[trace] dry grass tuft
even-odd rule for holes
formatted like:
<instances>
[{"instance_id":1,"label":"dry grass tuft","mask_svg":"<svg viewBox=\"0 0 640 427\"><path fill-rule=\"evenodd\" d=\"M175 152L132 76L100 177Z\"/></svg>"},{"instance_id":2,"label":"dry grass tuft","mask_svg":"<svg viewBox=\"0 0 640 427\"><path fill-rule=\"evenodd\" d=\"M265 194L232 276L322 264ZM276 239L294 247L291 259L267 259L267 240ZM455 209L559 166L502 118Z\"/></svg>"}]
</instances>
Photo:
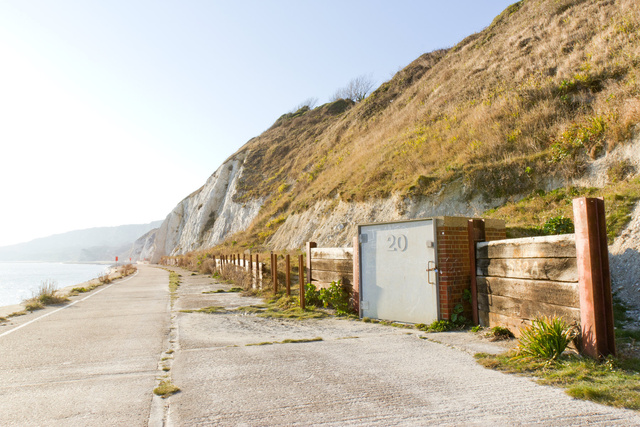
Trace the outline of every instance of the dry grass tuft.
<instances>
[{"instance_id":1,"label":"dry grass tuft","mask_svg":"<svg viewBox=\"0 0 640 427\"><path fill-rule=\"evenodd\" d=\"M125 264L118 269L118 271L121 277L125 277L133 274L137 271L137 267L131 264Z\"/></svg>"},{"instance_id":2,"label":"dry grass tuft","mask_svg":"<svg viewBox=\"0 0 640 427\"><path fill-rule=\"evenodd\" d=\"M33 311L44 308L45 306L50 305L61 304L70 300L65 296L58 294L57 283L49 278L48 280L42 281L40 286L37 291L34 292L32 298L25 301L25 309L29 311Z\"/></svg>"},{"instance_id":3,"label":"dry grass tuft","mask_svg":"<svg viewBox=\"0 0 640 427\"><path fill-rule=\"evenodd\" d=\"M179 392L181 390L176 386L169 380L163 380L153 391L153 393L163 398L167 398L174 394Z\"/></svg>"}]
</instances>

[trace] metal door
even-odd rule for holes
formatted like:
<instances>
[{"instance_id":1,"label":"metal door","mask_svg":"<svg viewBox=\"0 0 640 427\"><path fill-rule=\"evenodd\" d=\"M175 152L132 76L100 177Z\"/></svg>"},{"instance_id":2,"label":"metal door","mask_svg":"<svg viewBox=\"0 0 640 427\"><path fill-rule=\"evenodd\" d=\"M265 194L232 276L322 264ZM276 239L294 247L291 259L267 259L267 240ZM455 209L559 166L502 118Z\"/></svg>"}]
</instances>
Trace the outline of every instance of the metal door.
<instances>
[{"instance_id":1,"label":"metal door","mask_svg":"<svg viewBox=\"0 0 640 427\"><path fill-rule=\"evenodd\" d=\"M438 319L438 283L436 265L436 237L434 220L422 220L364 225L359 226L360 252L361 317L413 323L430 323Z\"/></svg>"}]
</instances>

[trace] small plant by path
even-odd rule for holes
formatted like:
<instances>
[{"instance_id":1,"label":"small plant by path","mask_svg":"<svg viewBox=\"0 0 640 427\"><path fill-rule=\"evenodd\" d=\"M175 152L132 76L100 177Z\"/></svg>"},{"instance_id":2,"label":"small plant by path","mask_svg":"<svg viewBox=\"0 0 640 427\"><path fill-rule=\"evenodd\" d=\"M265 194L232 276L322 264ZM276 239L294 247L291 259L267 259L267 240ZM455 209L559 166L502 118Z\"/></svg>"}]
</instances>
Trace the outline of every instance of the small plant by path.
<instances>
[{"instance_id":1,"label":"small plant by path","mask_svg":"<svg viewBox=\"0 0 640 427\"><path fill-rule=\"evenodd\" d=\"M492 341L508 340L514 338L514 334L507 328L497 326L491 328L486 335ZM473 332L473 327L472 330Z\"/></svg>"},{"instance_id":2,"label":"small plant by path","mask_svg":"<svg viewBox=\"0 0 640 427\"><path fill-rule=\"evenodd\" d=\"M176 386L168 379L162 381L153 391L153 393L164 398L166 398L180 391L180 389Z\"/></svg>"},{"instance_id":3,"label":"small plant by path","mask_svg":"<svg viewBox=\"0 0 640 427\"><path fill-rule=\"evenodd\" d=\"M60 304L68 301L69 299L65 296L59 294L56 281L51 280L46 280L41 282L40 286L30 299L25 301L25 309L28 311L33 311L41 309L48 305Z\"/></svg>"},{"instance_id":4,"label":"small plant by path","mask_svg":"<svg viewBox=\"0 0 640 427\"><path fill-rule=\"evenodd\" d=\"M226 293L238 293L243 291L243 289L238 287L234 287L228 290L220 289L209 291L203 291L202 294L207 294Z\"/></svg>"},{"instance_id":5,"label":"small plant by path","mask_svg":"<svg viewBox=\"0 0 640 427\"><path fill-rule=\"evenodd\" d=\"M169 290L171 298L171 306L173 307L175 301L178 297L177 290L181 283L180 279L181 275L173 271L167 269L169 272Z\"/></svg>"},{"instance_id":6,"label":"small plant by path","mask_svg":"<svg viewBox=\"0 0 640 427\"><path fill-rule=\"evenodd\" d=\"M312 306L328 308L335 308L337 316L343 316L355 313L349 304L349 300L350 296L348 291L344 287L340 281L330 283L328 288L317 289L314 284L309 284L305 285L305 300L307 305Z\"/></svg>"},{"instance_id":7,"label":"small plant by path","mask_svg":"<svg viewBox=\"0 0 640 427\"><path fill-rule=\"evenodd\" d=\"M293 339L286 339L282 341L276 342L265 342L245 344L245 346L262 346L266 345L285 344L305 343L323 341L323 338L319 337L314 337L316 338Z\"/></svg>"},{"instance_id":8,"label":"small plant by path","mask_svg":"<svg viewBox=\"0 0 640 427\"><path fill-rule=\"evenodd\" d=\"M543 359L554 360L558 359L577 335L577 330L558 316L544 317L532 320L532 325L521 330L520 343L517 350L518 357L541 358Z\"/></svg>"},{"instance_id":9,"label":"small plant by path","mask_svg":"<svg viewBox=\"0 0 640 427\"><path fill-rule=\"evenodd\" d=\"M452 322L448 320L437 320L428 325L426 324L416 324L415 327L417 329L426 332L444 332L459 329L459 327Z\"/></svg>"}]
</instances>

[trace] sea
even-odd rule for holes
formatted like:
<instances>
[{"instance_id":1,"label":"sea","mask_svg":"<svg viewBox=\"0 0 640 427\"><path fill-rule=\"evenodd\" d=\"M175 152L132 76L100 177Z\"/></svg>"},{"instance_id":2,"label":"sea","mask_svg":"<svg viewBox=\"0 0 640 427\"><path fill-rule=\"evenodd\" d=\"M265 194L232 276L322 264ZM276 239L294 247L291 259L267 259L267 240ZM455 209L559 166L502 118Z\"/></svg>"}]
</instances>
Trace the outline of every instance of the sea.
<instances>
[{"instance_id":1,"label":"sea","mask_svg":"<svg viewBox=\"0 0 640 427\"><path fill-rule=\"evenodd\" d=\"M6 263L0 262L0 306L4 306L17 304L26 299L31 298L44 281L54 281L57 288L61 288L82 283L102 275L109 270L110 265L100 264L43 263L32 262Z\"/></svg>"}]
</instances>

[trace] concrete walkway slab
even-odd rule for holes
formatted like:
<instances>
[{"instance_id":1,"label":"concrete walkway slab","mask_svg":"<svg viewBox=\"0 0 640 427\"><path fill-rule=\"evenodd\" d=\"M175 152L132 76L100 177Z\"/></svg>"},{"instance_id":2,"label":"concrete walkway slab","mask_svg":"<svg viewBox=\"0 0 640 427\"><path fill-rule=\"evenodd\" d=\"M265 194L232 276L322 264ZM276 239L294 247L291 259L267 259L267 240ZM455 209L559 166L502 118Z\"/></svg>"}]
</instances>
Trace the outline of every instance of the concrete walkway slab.
<instances>
[{"instance_id":1,"label":"concrete walkway slab","mask_svg":"<svg viewBox=\"0 0 640 427\"><path fill-rule=\"evenodd\" d=\"M174 313L178 342L171 370L173 381L182 391L168 399L167 425L176 426L214 425L385 425L472 425L619 426L640 425L640 414L571 398L560 389L538 385L532 379L509 375L483 368L474 361L473 352L501 352L514 343L493 343L469 333L426 334L413 330L340 319L289 320L264 318L229 312L212 314L196 313ZM183 273L183 283L178 290L179 298L189 298L189 306L198 307L197 299L190 289L190 276ZM321 336L322 341L280 344L284 340L312 339ZM213 305L225 306L224 293ZM274 343L269 345L252 345L265 342Z\"/></svg>"},{"instance_id":2,"label":"concrete walkway slab","mask_svg":"<svg viewBox=\"0 0 640 427\"><path fill-rule=\"evenodd\" d=\"M91 294L75 297L76 304L39 311L12 319L11 324L0 329L0 364L0 426L147 425L153 391L159 374L158 364L167 334L169 317L168 272L143 266L136 276L117 281L113 285L99 288Z\"/></svg>"}]
</instances>

